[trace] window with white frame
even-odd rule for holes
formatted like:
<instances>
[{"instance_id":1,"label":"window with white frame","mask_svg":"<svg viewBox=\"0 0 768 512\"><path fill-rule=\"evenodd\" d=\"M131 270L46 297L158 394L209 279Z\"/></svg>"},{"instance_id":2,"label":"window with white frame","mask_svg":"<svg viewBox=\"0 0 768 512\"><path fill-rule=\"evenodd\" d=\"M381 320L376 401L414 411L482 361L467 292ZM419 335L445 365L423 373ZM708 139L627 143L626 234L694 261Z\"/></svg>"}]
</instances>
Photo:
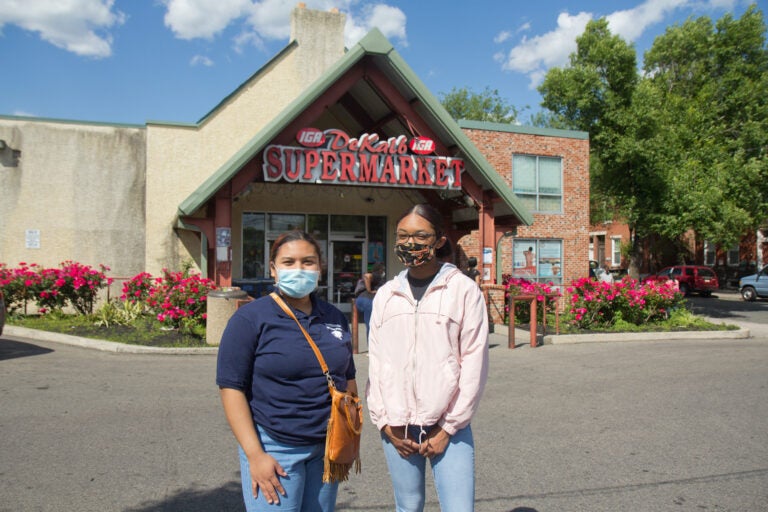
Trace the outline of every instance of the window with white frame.
<instances>
[{"instance_id":1,"label":"window with white frame","mask_svg":"<svg viewBox=\"0 0 768 512\"><path fill-rule=\"evenodd\" d=\"M620 236L611 237L611 264L613 267L617 267L621 265L621 248L622 240Z\"/></svg>"},{"instance_id":2,"label":"window with white frame","mask_svg":"<svg viewBox=\"0 0 768 512\"><path fill-rule=\"evenodd\" d=\"M710 266L715 266L716 256L715 245L705 240L704 243L704 264Z\"/></svg>"},{"instance_id":3,"label":"window with white frame","mask_svg":"<svg viewBox=\"0 0 768 512\"><path fill-rule=\"evenodd\" d=\"M513 155L512 170L513 191L530 211L545 213L562 213L562 159L558 157L549 157L526 155Z\"/></svg>"}]
</instances>

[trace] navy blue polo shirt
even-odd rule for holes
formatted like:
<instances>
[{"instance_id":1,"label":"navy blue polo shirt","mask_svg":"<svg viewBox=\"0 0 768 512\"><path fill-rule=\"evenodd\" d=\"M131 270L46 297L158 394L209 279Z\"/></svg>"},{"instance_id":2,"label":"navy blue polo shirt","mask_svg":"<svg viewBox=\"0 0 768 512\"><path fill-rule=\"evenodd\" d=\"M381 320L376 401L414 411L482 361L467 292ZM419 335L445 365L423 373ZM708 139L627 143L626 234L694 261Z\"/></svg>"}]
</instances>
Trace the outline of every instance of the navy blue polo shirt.
<instances>
[{"instance_id":1,"label":"navy blue polo shirt","mask_svg":"<svg viewBox=\"0 0 768 512\"><path fill-rule=\"evenodd\" d=\"M285 313L271 297L265 296L239 308L229 321L223 333L218 353L216 382L219 387L237 389L244 393L250 405L255 424L265 428L273 439L287 444L302 445L319 443L325 440L327 423L330 412L330 397L326 379L311 347L293 319ZM339 390L346 390L348 380L355 378L355 368L347 319L340 310L312 294L313 311L309 316L293 308L294 314L313 339L321 352Z\"/></svg>"}]
</instances>

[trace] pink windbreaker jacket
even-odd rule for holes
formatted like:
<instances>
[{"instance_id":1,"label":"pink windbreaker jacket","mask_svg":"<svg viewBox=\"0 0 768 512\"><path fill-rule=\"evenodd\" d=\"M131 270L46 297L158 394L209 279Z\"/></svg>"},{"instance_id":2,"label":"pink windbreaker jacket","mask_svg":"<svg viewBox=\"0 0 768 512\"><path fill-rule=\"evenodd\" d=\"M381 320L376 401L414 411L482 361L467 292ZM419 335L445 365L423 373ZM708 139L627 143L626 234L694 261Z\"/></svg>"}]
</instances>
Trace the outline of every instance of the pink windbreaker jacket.
<instances>
[{"instance_id":1,"label":"pink windbreaker jacket","mask_svg":"<svg viewBox=\"0 0 768 512\"><path fill-rule=\"evenodd\" d=\"M380 431L385 425L398 426L417 425L428 426L439 424L450 436L468 425L478 406L488 375L488 318L484 297L476 283L451 264L444 264L419 302L414 299L404 271L381 287L375 295L368 338L369 358L369 376L366 388L366 399L372 421Z\"/></svg>"}]
</instances>

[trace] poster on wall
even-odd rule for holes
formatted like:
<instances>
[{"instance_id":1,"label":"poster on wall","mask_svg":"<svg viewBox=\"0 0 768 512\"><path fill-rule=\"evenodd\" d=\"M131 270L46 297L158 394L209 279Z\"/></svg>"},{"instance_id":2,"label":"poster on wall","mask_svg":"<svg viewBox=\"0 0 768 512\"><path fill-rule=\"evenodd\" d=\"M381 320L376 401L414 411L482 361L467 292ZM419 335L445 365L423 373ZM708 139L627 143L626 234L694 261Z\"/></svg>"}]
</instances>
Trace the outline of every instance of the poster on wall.
<instances>
[{"instance_id":1,"label":"poster on wall","mask_svg":"<svg viewBox=\"0 0 768 512\"><path fill-rule=\"evenodd\" d=\"M538 245L539 249L539 276L548 278L557 279L561 278L561 246L560 242L552 241L540 241Z\"/></svg>"},{"instance_id":2,"label":"poster on wall","mask_svg":"<svg viewBox=\"0 0 768 512\"><path fill-rule=\"evenodd\" d=\"M530 279L534 279L537 275L536 254L535 247L537 242L533 241L521 240L523 241L515 241L513 251L513 273L515 277Z\"/></svg>"}]
</instances>

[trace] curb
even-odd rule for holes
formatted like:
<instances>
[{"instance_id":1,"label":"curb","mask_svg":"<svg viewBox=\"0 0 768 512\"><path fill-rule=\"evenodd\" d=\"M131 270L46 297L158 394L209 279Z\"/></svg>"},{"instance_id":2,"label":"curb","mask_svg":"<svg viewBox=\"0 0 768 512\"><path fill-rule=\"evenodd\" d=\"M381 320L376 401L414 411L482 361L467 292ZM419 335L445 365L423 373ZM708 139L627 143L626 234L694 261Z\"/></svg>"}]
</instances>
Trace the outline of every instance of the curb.
<instances>
[{"instance_id":1,"label":"curb","mask_svg":"<svg viewBox=\"0 0 768 512\"><path fill-rule=\"evenodd\" d=\"M217 355L218 346L189 348L173 347L157 347L127 344L32 329L10 325L5 325L4 334L42 341L54 342L76 347L116 353L172 355ZM573 335L545 335L540 338L542 345L558 345L588 343L682 340L731 339L743 339L752 337L750 329L742 327L737 330L719 331L672 331L641 333L597 333ZM507 338L507 326L496 325L494 335ZM516 330L516 337L527 340L529 335L528 331Z\"/></svg>"},{"instance_id":2,"label":"curb","mask_svg":"<svg viewBox=\"0 0 768 512\"><path fill-rule=\"evenodd\" d=\"M586 343L598 343L632 341L657 341L680 340L733 339L743 339L752 337L750 330L745 328L734 330L692 331L671 331L643 333L617 333L569 335L544 335L542 344L547 345Z\"/></svg>"},{"instance_id":3,"label":"curb","mask_svg":"<svg viewBox=\"0 0 768 512\"><path fill-rule=\"evenodd\" d=\"M149 354L185 355L198 354L206 355L217 354L219 347L196 347L192 348L162 347L157 347L138 345L133 345L116 342L87 338L59 333L31 329L18 326L6 325L4 329L4 334L44 341L54 342L77 347L116 353Z\"/></svg>"}]
</instances>

